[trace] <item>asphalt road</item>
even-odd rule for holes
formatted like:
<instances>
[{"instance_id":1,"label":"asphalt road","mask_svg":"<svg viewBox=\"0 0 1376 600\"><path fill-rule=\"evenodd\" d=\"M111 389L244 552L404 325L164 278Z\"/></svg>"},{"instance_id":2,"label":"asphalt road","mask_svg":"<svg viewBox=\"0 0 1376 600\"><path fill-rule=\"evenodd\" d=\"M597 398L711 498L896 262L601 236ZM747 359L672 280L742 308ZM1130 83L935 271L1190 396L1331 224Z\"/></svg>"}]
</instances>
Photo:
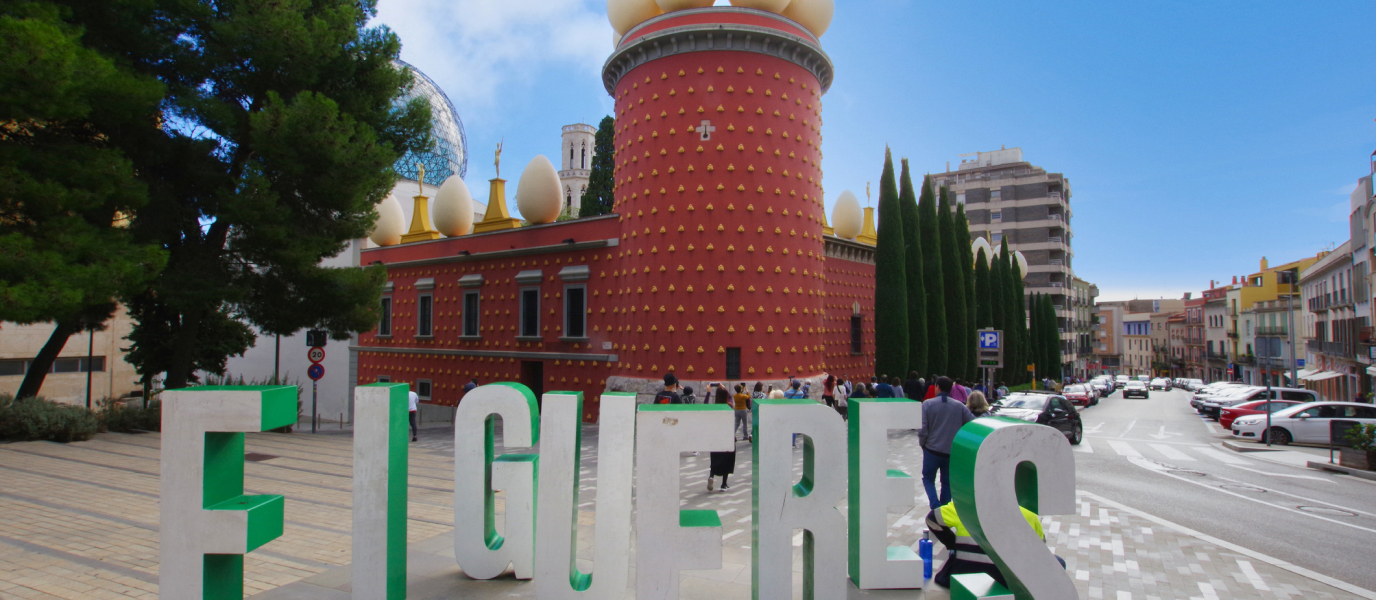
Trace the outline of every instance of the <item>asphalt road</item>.
<instances>
[{"instance_id":1,"label":"asphalt road","mask_svg":"<svg viewBox=\"0 0 1376 600\"><path fill-rule=\"evenodd\" d=\"M1372 568L1371 555L1376 537L1376 482L1303 468L1277 464L1222 448L1220 443L1229 438L1216 423L1199 417L1189 405L1189 394L1182 390L1152 391L1150 399L1122 399L1121 391L1101 400L1099 404L1082 410L1086 441L1075 452L1079 488L1200 532L1370 590L1376 590L1376 568Z\"/></svg>"}]
</instances>

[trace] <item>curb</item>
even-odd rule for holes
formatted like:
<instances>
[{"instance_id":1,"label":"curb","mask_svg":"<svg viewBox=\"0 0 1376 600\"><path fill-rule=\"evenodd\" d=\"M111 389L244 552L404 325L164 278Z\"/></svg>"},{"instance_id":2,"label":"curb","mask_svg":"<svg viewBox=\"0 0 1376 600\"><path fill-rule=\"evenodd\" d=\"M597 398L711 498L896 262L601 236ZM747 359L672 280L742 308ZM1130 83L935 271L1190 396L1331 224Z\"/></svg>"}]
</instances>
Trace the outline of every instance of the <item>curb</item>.
<instances>
[{"instance_id":1,"label":"curb","mask_svg":"<svg viewBox=\"0 0 1376 600\"><path fill-rule=\"evenodd\" d=\"M1281 448L1265 447L1255 447L1243 446L1230 441L1223 441L1222 446L1227 449L1240 453L1267 452L1271 452L1281 450Z\"/></svg>"},{"instance_id":2,"label":"curb","mask_svg":"<svg viewBox=\"0 0 1376 600\"><path fill-rule=\"evenodd\" d=\"M1309 461L1307 466L1312 469L1335 472L1369 480L1376 481L1376 472L1370 471L1360 470L1329 463Z\"/></svg>"}]
</instances>

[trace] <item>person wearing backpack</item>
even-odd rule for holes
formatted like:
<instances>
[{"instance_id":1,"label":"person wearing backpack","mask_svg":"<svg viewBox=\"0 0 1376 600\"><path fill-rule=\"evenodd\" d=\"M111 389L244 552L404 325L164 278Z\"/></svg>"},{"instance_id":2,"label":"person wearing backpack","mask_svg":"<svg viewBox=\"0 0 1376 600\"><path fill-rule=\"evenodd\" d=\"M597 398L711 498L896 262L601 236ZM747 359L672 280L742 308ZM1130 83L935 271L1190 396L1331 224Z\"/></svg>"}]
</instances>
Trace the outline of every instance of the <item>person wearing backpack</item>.
<instances>
[{"instance_id":1,"label":"person wearing backpack","mask_svg":"<svg viewBox=\"0 0 1376 600\"><path fill-rule=\"evenodd\" d=\"M653 404L683 404L682 396L678 392L679 388L678 381L673 373L664 374L664 390L657 393L653 400Z\"/></svg>"}]
</instances>

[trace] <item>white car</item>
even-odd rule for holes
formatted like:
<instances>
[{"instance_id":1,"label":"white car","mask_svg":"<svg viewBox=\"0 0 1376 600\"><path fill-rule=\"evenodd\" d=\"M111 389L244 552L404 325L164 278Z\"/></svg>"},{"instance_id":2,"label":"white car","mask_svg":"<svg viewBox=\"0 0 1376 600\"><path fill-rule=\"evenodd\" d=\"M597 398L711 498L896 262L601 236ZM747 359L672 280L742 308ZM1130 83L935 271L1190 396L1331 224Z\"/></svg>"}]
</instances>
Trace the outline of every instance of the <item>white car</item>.
<instances>
[{"instance_id":1,"label":"white car","mask_svg":"<svg viewBox=\"0 0 1376 600\"><path fill-rule=\"evenodd\" d=\"M1273 443L1284 445L1292 442L1322 444L1328 444L1331 420L1347 420L1362 423L1376 424L1376 405L1345 402L1314 402L1285 409L1271 414L1271 435ZM1231 427L1232 436L1239 438L1266 442L1266 414L1242 416L1234 420Z\"/></svg>"},{"instance_id":2,"label":"white car","mask_svg":"<svg viewBox=\"0 0 1376 600\"><path fill-rule=\"evenodd\" d=\"M1170 380L1163 378L1157 378L1151 380L1147 387L1151 390L1158 390L1169 391L1171 388L1171 384Z\"/></svg>"}]
</instances>

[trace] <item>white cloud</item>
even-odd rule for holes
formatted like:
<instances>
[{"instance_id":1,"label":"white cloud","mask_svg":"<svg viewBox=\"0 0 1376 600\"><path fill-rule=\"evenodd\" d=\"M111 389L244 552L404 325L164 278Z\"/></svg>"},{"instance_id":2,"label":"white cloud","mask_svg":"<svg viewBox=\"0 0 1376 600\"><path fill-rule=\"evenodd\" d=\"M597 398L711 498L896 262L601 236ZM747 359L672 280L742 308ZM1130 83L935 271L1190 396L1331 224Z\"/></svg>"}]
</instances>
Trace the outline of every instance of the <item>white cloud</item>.
<instances>
[{"instance_id":1,"label":"white cloud","mask_svg":"<svg viewBox=\"0 0 1376 600\"><path fill-rule=\"evenodd\" d=\"M403 43L402 58L438 81L453 101L469 109L498 107L503 95L513 93L513 86L526 85L547 68L576 69L596 78L612 46L612 30L605 16L605 2L597 0L382 0L375 23L385 24L400 35Z\"/></svg>"}]
</instances>

